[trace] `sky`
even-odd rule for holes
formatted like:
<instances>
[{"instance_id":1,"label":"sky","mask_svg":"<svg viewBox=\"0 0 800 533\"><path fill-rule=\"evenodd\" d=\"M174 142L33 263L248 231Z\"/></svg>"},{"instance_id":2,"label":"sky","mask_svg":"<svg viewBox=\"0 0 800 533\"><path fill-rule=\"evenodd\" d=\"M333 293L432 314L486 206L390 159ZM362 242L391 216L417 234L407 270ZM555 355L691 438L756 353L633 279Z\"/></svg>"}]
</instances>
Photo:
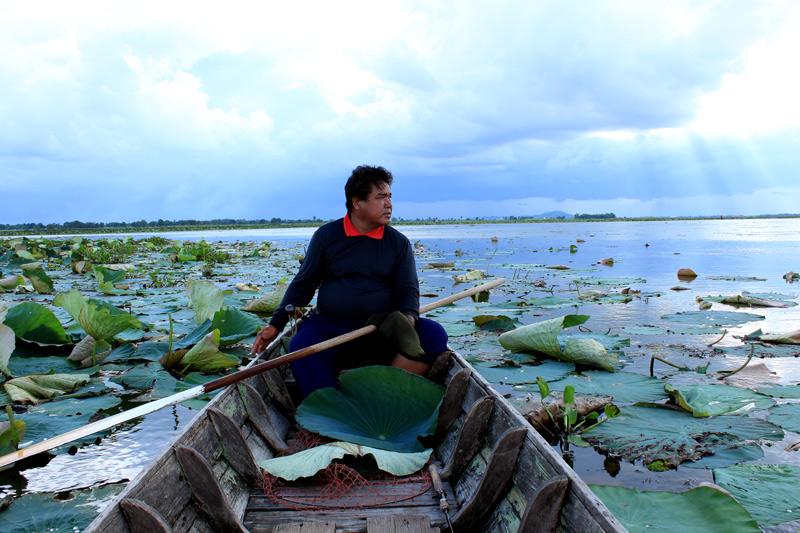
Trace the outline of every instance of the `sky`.
<instances>
[{"instance_id":1,"label":"sky","mask_svg":"<svg viewBox=\"0 0 800 533\"><path fill-rule=\"evenodd\" d=\"M343 185L356 165L382 165L394 174L394 215L399 218L521 216L557 211L628 216L756 215L800 212L800 68L800 3L793 0L683 0L465 1L256 1L60 1L0 2L0 223L91 221L336 218L345 214Z\"/></svg>"}]
</instances>

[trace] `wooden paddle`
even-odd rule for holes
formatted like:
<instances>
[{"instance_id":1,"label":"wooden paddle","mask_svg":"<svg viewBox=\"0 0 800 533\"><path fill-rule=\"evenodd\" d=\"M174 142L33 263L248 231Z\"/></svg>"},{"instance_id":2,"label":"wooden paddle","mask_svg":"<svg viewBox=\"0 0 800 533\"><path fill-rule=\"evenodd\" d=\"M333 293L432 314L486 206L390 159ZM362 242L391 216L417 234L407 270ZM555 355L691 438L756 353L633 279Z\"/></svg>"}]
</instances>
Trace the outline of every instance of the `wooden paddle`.
<instances>
[{"instance_id":1,"label":"wooden paddle","mask_svg":"<svg viewBox=\"0 0 800 533\"><path fill-rule=\"evenodd\" d=\"M153 401L92 423L11 453L0 458L0 469L15 462L66 444L73 441L105 430L127 421L156 411L168 406L183 402L224 387L263 372L368 334L377 330L376 326L370 325L340 336L256 365L258 359L266 353L269 347L259 354L245 369L222 377L204 384L158 400ZM495 287L505 282L505 278L499 278L487 283L458 293L426 305L420 308L421 314L464 298ZM279 342L280 338L272 342Z\"/></svg>"}]
</instances>

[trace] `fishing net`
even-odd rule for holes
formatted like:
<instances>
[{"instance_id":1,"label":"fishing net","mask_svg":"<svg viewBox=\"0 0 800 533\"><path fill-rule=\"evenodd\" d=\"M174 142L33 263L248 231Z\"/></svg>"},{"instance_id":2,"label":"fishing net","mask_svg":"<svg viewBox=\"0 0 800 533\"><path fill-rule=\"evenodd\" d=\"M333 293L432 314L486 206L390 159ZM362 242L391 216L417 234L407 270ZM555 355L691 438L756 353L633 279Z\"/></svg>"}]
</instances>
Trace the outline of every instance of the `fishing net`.
<instances>
[{"instance_id":1,"label":"fishing net","mask_svg":"<svg viewBox=\"0 0 800 533\"><path fill-rule=\"evenodd\" d=\"M305 481L301 487L298 483L289 483L265 472L263 480L263 489L266 497L280 507L303 511L363 509L378 507L413 499L427 492L431 485L430 477L426 469L415 474L401 477L385 474L376 475L362 474L346 464L334 462L311 478ZM325 440L306 431L301 431L296 435L288 449L279 455L283 456L288 455L323 444Z\"/></svg>"}]
</instances>

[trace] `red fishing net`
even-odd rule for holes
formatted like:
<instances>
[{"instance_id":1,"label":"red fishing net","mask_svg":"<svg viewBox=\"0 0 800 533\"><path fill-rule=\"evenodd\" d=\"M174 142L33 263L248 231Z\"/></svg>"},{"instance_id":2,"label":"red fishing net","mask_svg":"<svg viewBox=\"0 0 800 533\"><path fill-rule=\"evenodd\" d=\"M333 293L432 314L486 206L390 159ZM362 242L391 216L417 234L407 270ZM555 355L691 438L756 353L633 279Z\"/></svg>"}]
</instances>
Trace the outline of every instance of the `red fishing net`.
<instances>
[{"instance_id":1,"label":"red fishing net","mask_svg":"<svg viewBox=\"0 0 800 533\"><path fill-rule=\"evenodd\" d=\"M413 475L400 477L388 474L374 475L363 475L356 470L344 464L334 462L322 470L301 486L297 483L289 483L265 472L263 486L266 497L281 507L305 511L326 510L364 509L382 506L413 499L427 492L431 485L430 477L426 469ZM295 437L287 450L279 455L285 456L323 444L324 439L302 430Z\"/></svg>"}]
</instances>

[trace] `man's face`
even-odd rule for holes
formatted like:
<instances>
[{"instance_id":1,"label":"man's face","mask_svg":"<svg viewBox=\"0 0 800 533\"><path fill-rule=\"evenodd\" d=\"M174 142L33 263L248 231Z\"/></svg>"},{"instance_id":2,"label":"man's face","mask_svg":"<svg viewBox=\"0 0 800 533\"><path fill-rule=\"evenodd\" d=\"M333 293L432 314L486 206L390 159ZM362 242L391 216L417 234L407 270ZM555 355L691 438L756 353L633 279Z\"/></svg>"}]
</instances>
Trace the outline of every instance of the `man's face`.
<instances>
[{"instance_id":1,"label":"man's face","mask_svg":"<svg viewBox=\"0 0 800 533\"><path fill-rule=\"evenodd\" d=\"M390 223L392 214L391 189L387 183L383 182L378 186L373 183L371 192L366 199L362 199L354 198L354 205L358 217L369 224L386 225Z\"/></svg>"}]
</instances>

